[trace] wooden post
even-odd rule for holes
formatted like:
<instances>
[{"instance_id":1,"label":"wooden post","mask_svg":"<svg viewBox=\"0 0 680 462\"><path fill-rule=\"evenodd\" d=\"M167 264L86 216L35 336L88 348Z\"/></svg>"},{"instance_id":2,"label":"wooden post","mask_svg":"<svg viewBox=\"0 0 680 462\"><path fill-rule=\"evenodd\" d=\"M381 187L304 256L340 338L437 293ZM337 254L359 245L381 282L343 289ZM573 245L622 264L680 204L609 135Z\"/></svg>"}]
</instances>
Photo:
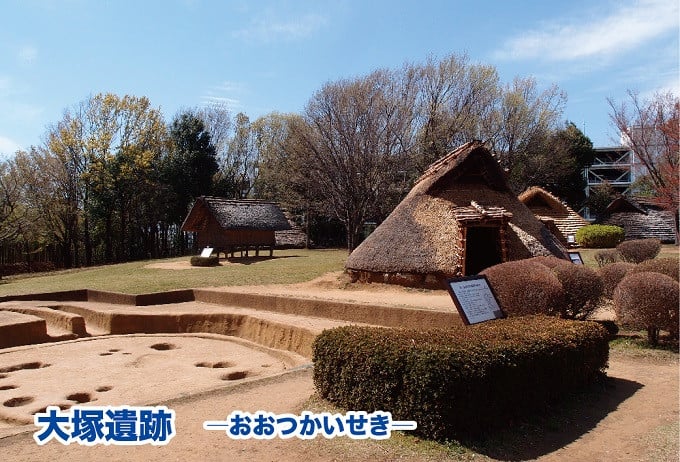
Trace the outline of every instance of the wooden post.
<instances>
[{"instance_id":1,"label":"wooden post","mask_svg":"<svg viewBox=\"0 0 680 462\"><path fill-rule=\"evenodd\" d=\"M507 239L506 237L507 223L502 223L499 231L500 235L500 239L502 258L502 262L506 262L508 261L507 250Z\"/></svg>"},{"instance_id":2,"label":"wooden post","mask_svg":"<svg viewBox=\"0 0 680 462\"><path fill-rule=\"evenodd\" d=\"M461 238L462 254L461 263L462 271L462 275L466 275L466 266L465 262L466 262L467 247L466 242L467 228L468 227L459 222L460 226Z\"/></svg>"}]
</instances>

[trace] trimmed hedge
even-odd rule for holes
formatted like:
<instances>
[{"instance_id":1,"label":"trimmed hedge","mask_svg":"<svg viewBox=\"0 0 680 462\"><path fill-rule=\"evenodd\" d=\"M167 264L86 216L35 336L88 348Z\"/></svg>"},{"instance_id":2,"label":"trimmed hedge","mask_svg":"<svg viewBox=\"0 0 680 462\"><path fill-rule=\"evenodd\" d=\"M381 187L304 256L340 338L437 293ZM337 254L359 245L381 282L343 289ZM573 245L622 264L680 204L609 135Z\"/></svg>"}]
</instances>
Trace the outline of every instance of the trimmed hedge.
<instances>
[{"instance_id":1,"label":"trimmed hedge","mask_svg":"<svg viewBox=\"0 0 680 462\"><path fill-rule=\"evenodd\" d=\"M614 307L619 321L625 325L647 330L648 340L652 345L657 345L659 338L659 331L663 329L668 331L677 339L680 298L680 287L677 281L661 273L647 272L640 272L627 274L617 286L613 294Z\"/></svg>"},{"instance_id":2,"label":"trimmed hedge","mask_svg":"<svg viewBox=\"0 0 680 462\"><path fill-rule=\"evenodd\" d=\"M634 263L638 263L655 258L659 254L661 247L661 241L658 239L651 238L649 239L640 239L625 241L617 245L616 249L624 261Z\"/></svg>"},{"instance_id":3,"label":"trimmed hedge","mask_svg":"<svg viewBox=\"0 0 680 462\"><path fill-rule=\"evenodd\" d=\"M541 264L551 269L553 269L557 266L566 262L571 263L571 262L564 259L553 256L538 256L536 257L531 257L526 261L535 262Z\"/></svg>"},{"instance_id":4,"label":"trimmed hedge","mask_svg":"<svg viewBox=\"0 0 680 462\"><path fill-rule=\"evenodd\" d=\"M611 297L616 287L625 276L636 268L636 265L632 263L622 262L616 262L604 266L598 269L603 282L603 294L607 297Z\"/></svg>"},{"instance_id":5,"label":"trimmed hedge","mask_svg":"<svg viewBox=\"0 0 680 462\"><path fill-rule=\"evenodd\" d=\"M564 293L564 303L560 309L560 317L567 319L586 319L597 307L603 293L603 280L598 272L586 266L564 261L551 268L562 285Z\"/></svg>"},{"instance_id":6,"label":"trimmed hedge","mask_svg":"<svg viewBox=\"0 0 680 462\"><path fill-rule=\"evenodd\" d=\"M395 420L415 420L418 425L416 433L431 439L442 440L483 433L493 428L506 426L516 419L543 408L546 404L600 378L608 362L608 332L597 323L565 320L541 315L499 320L476 325L426 331L348 326L324 331L313 344L314 384L320 396L348 410L389 411Z\"/></svg>"},{"instance_id":7,"label":"trimmed hedge","mask_svg":"<svg viewBox=\"0 0 680 462\"><path fill-rule=\"evenodd\" d=\"M631 273L644 272L652 272L664 274L672 278L676 281L680 281L680 263L678 258L667 257L669 258L656 258L652 260L646 260L631 269Z\"/></svg>"},{"instance_id":8,"label":"trimmed hedge","mask_svg":"<svg viewBox=\"0 0 680 462\"><path fill-rule=\"evenodd\" d=\"M551 269L534 259L511 261L491 266L480 273L488 278L490 284L498 298L499 303L504 312L509 316L517 316L535 314L556 314L560 312L564 304L564 291L561 283Z\"/></svg>"},{"instance_id":9,"label":"trimmed hedge","mask_svg":"<svg viewBox=\"0 0 680 462\"><path fill-rule=\"evenodd\" d=\"M191 256L190 262L191 266L205 267L214 266L219 266L219 256L214 254L209 257L195 256Z\"/></svg>"},{"instance_id":10,"label":"trimmed hedge","mask_svg":"<svg viewBox=\"0 0 680 462\"><path fill-rule=\"evenodd\" d=\"M579 229L576 233L575 240L581 246L587 248L613 248L615 247L624 240L624 231L621 227L610 225L588 225Z\"/></svg>"}]
</instances>

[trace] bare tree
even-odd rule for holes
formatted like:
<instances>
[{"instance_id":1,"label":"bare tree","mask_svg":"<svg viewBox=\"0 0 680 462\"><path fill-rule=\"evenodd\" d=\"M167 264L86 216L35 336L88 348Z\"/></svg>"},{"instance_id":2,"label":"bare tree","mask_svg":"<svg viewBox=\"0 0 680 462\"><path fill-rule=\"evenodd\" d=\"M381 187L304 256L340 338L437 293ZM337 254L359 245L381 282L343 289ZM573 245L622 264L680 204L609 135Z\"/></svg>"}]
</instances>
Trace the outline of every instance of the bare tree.
<instances>
[{"instance_id":1,"label":"bare tree","mask_svg":"<svg viewBox=\"0 0 680 462\"><path fill-rule=\"evenodd\" d=\"M657 93L648 100L643 100L636 92L628 90L628 100L617 105L611 98L607 100L611 109L610 118L615 127L620 131L623 141L635 154L636 159L640 162L653 186L656 201L664 208L673 212L675 217L676 237L678 233L680 202L678 196L678 184L680 156L680 98L671 92Z\"/></svg>"},{"instance_id":2,"label":"bare tree","mask_svg":"<svg viewBox=\"0 0 680 462\"><path fill-rule=\"evenodd\" d=\"M300 151L305 158L309 174L319 185L319 192L325 200L329 212L333 213L346 227L347 246L350 251L358 245L360 232L365 219L375 212L378 202L386 195L398 169L399 160L411 138L411 116L409 106L398 96L403 95L393 73L386 71L377 71L365 77L326 84L320 91L316 93L306 107L303 123L292 124L292 135L297 138Z\"/></svg>"},{"instance_id":3,"label":"bare tree","mask_svg":"<svg viewBox=\"0 0 680 462\"><path fill-rule=\"evenodd\" d=\"M488 139L503 168L511 171L514 167L516 154L527 147L530 140L543 132L554 131L560 121L566 97L555 85L539 93L535 78L521 78L517 77L503 89L500 102L495 115L495 129Z\"/></svg>"},{"instance_id":4,"label":"bare tree","mask_svg":"<svg viewBox=\"0 0 680 462\"><path fill-rule=\"evenodd\" d=\"M90 211L90 195L91 185L87 173L90 159L87 154L85 134L88 129L86 113L88 102L84 101L65 111L61 120L48 128L41 146L27 152L30 159L28 163L37 167L38 175L32 174L27 184L40 207L50 219L58 243L62 250L62 264L67 267L80 265L80 241L82 236L85 252L85 264L89 267L93 262ZM40 176L48 180L46 184L41 186Z\"/></svg>"},{"instance_id":5,"label":"bare tree","mask_svg":"<svg viewBox=\"0 0 680 462\"><path fill-rule=\"evenodd\" d=\"M671 93L658 93L650 100L641 100L638 94L629 90L628 94L629 100L617 105L611 98L607 100L611 109L610 117L615 127L620 131L623 142L631 148L651 179L655 186L665 186L669 179L662 171L664 164L677 169L679 148L678 141L678 124L680 108L680 99Z\"/></svg>"},{"instance_id":6,"label":"bare tree","mask_svg":"<svg viewBox=\"0 0 680 462\"><path fill-rule=\"evenodd\" d=\"M292 162L296 150L287 147L290 137L290 127L292 119L299 116L290 114L286 115L277 113L271 113L257 119L251 126L254 133L255 146L258 152L258 174L255 185L255 193L257 197L279 201L289 204L303 199L296 192L293 185L302 183L302 178L298 175L303 171L298 167L293 167Z\"/></svg>"},{"instance_id":7,"label":"bare tree","mask_svg":"<svg viewBox=\"0 0 680 462\"><path fill-rule=\"evenodd\" d=\"M20 201L22 185L20 181L20 176L16 172L12 162L4 161L0 163L0 242L5 242L17 239L21 234L21 226L19 225L23 218L23 212Z\"/></svg>"},{"instance_id":8,"label":"bare tree","mask_svg":"<svg viewBox=\"0 0 680 462\"><path fill-rule=\"evenodd\" d=\"M206 129L210 136L211 142L215 149L217 158L220 165L224 163L232 136L232 120L231 113L227 106L222 104L213 104L196 111L196 116L202 120Z\"/></svg>"},{"instance_id":9,"label":"bare tree","mask_svg":"<svg viewBox=\"0 0 680 462\"><path fill-rule=\"evenodd\" d=\"M43 147L32 146L27 152L19 151L13 160L13 173L22 184L22 204L30 213L30 226L31 234L29 240L42 246L53 245L59 249L60 255L54 263L67 267L71 267L79 263L78 242L80 212L78 206L78 193L72 177L68 177L68 165Z\"/></svg>"},{"instance_id":10,"label":"bare tree","mask_svg":"<svg viewBox=\"0 0 680 462\"><path fill-rule=\"evenodd\" d=\"M237 198L246 198L252 195L254 186L258 176L259 152L257 148L255 132L248 116L240 112L235 119L234 131L232 137L228 140L225 152L219 162L219 169L216 175L216 189L220 195Z\"/></svg>"},{"instance_id":11,"label":"bare tree","mask_svg":"<svg viewBox=\"0 0 680 462\"><path fill-rule=\"evenodd\" d=\"M498 98L498 74L492 66L470 64L467 55L451 55L440 61L429 58L425 65L413 67L418 76L418 117L414 129L419 132L420 155L417 168L422 171L430 164L450 150L463 143L483 136L489 129L489 118Z\"/></svg>"}]
</instances>

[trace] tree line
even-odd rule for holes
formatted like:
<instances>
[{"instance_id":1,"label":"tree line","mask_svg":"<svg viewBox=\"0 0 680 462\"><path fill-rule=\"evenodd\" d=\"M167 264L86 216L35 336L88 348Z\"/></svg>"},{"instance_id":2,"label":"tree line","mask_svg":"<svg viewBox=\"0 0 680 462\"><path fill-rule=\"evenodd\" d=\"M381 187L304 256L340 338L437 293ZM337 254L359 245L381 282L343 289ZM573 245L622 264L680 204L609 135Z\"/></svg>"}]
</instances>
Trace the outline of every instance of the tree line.
<instances>
[{"instance_id":1,"label":"tree line","mask_svg":"<svg viewBox=\"0 0 680 462\"><path fill-rule=\"evenodd\" d=\"M182 110L166 123L161 112L145 97L97 94L64 111L63 118L47 128L42 142L0 164L0 241L3 260L45 257L61 267L68 267L181 255L191 251L191 239L179 230L193 200L200 195L217 195L230 198L258 198L278 201L292 213L318 244L345 245L351 250L360 242L365 222L381 222L410 189L415 179L434 161L462 143L475 139L486 141L507 173L515 193L533 185L543 186L578 209L585 203L582 168L593 160L592 142L573 124L561 119L566 97L555 85L541 91L534 79L519 77L503 85L494 66L471 63L466 55L455 55L378 71L359 77L330 82L314 93L301 114L271 113L252 121L242 112L234 116L222 105Z\"/></svg>"}]
</instances>

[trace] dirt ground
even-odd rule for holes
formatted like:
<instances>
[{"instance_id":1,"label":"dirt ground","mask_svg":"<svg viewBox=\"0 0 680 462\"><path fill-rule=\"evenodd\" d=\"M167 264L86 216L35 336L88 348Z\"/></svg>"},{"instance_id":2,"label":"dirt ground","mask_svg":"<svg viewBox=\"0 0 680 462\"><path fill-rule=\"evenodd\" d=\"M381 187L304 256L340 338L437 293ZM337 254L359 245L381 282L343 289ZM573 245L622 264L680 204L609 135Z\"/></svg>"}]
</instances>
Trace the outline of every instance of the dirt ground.
<instances>
[{"instance_id":1,"label":"dirt ground","mask_svg":"<svg viewBox=\"0 0 680 462\"><path fill-rule=\"evenodd\" d=\"M357 441L346 438L303 440L232 440L222 431L207 431L201 426L205 420L223 420L234 410L298 414L315 406L311 369L308 359L241 341L214 335L126 335L30 347L17 347L0 354L0 396L3 403L17 397L34 397L23 412L15 405L0 410L13 421L0 426L0 455L7 461L174 460L262 460L266 461L333 460L471 460L608 461L678 461L679 373L677 357L655 360L616 351L611 354L607 388L596 399L577 404L568 427L560 426L539 435L526 435L525 445L509 452L499 447L477 449L477 453L446 454L440 451L420 450L426 443L398 436L388 441ZM92 405L119 404L162 404L176 411L176 435L167 446L81 446L75 443L65 446L55 441L39 447L33 439L35 425L21 425L30 413L50 402L58 404L68 397L86 399ZM350 286L336 274L309 283L281 286L224 288L231 291L302 296L444 310L454 309L447 293L412 290L382 285ZM247 373L236 380L224 379L233 371ZM39 367L19 368L13 366L40 363Z\"/></svg>"}]
</instances>

